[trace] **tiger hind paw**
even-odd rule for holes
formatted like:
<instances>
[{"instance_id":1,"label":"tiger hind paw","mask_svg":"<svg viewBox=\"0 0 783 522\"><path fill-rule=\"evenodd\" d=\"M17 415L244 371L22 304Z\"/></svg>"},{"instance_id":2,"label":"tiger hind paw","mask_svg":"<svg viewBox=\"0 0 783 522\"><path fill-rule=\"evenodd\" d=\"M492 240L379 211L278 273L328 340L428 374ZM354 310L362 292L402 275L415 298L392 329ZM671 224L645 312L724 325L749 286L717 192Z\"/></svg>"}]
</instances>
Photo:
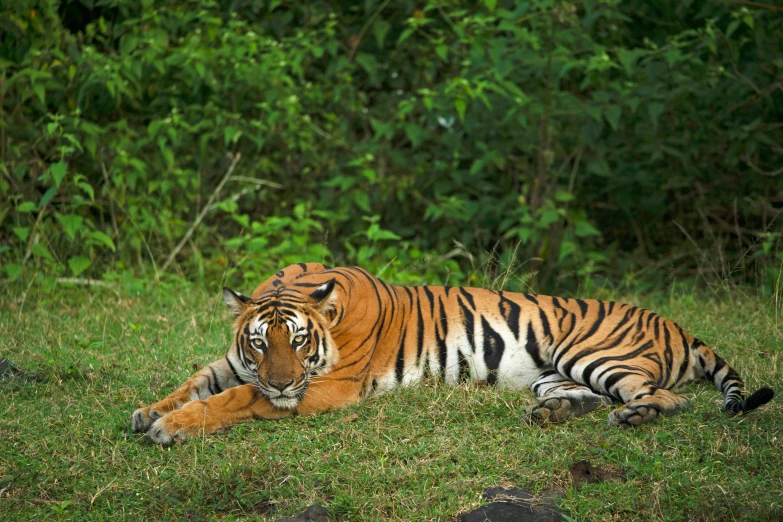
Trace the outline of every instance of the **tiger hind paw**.
<instances>
[{"instance_id":1,"label":"tiger hind paw","mask_svg":"<svg viewBox=\"0 0 783 522\"><path fill-rule=\"evenodd\" d=\"M608 417L608 425L613 426L625 427L638 426L652 421L659 415L659 411L652 406L646 405L633 404L624 406L612 411Z\"/></svg>"}]
</instances>

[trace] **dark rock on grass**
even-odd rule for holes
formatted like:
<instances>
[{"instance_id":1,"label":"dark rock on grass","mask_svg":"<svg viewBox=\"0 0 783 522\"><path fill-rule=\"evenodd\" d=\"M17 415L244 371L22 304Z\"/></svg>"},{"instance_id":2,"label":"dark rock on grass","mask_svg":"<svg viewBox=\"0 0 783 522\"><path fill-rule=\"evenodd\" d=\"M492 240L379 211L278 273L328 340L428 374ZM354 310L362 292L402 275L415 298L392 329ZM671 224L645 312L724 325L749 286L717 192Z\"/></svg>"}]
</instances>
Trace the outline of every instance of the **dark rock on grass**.
<instances>
[{"instance_id":1,"label":"dark rock on grass","mask_svg":"<svg viewBox=\"0 0 783 522\"><path fill-rule=\"evenodd\" d=\"M277 506L273 502L265 501L254 503L253 510L256 515L263 516L268 516L274 514Z\"/></svg>"},{"instance_id":2,"label":"dark rock on grass","mask_svg":"<svg viewBox=\"0 0 783 522\"><path fill-rule=\"evenodd\" d=\"M294 517L282 518L275 522L327 522L331 520L330 512L324 507L318 504L313 504L303 513Z\"/></svg>"},{"instance_id":3,"label":"dark rock on grass","mask_svg":"<svg viewBox=\"0 0 783 522\"><path fill-rule=\"evenodd\" d=\"M24 375L24 372L16 366L9 360L5 358L0 358L0 381Z\"/></svg>"},{"instance_id":4,"label":"dark rock on grass","mask_svg":"<svg viewBox=\"0 0 783 522\"><path fill-rule=\"evenodd\" d=\"M484 490L483 496L490 503L461 516L462 522L556 522L565 520L558 508L551 499L552 495L548 498L535 496L531 492L515 488L491 487Z\"/></svg>"},{"instance_id":5,"label":"dark rock on grass","mask_svg":"<svg viewBox=\"0 0 783 522\"><path fill-rule=\"evenodd\" d=\"M607 467L594 467L587 459L570 464L569 468L574 486L579 491L584 483L605 482L626 482L625 474L620 470Z\"/></svg>"}]
</instances>

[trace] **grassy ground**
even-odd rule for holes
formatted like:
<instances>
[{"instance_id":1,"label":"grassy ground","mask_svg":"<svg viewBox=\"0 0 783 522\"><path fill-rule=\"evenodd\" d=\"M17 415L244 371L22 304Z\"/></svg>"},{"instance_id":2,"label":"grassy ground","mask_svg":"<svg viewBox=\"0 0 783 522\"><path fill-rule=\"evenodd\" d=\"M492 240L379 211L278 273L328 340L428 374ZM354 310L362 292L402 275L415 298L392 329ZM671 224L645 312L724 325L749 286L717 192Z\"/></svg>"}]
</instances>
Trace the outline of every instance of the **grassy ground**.
<instances>
[{"instance_id":1,"label":"grassy ground","mask_svg":"<svg viewBox=\"0 0 783 522\"><path fill-rule=\"evenodd\" d=\"M451 388L431 383L372 399L350 409L275 422L258 422L164 449L130 432L130 413L136 408L166 395L198 367L222 355L229 336L230 318L217 294L193 288L118 295L101 288L46 289L34 283L26 294L10 293L0 297L0 353L28 373L0 382L0 518L5 520L202 519L274 519L303 511L311 502L326 505L341 520L449 520L480 504L482 488L504 482L535 491L559 490L565 493L559 504L576 520L775 520L783 510L783 401L780 397L752 415L734 419L720 412L721 396L708 385L692 385L684 392L694 400L691 411L635 430L607 429L606 409L558 426L530 427L520 423L519 413L533 395L469 386ZM713 347L737 369L753 389L764 383L783 391L783 310L738 294L719 300L673 294L623 299L653 309L673 319ZM623 473L626 482L585 484L577 491L568 472L569 464L582 460Z\"/></svg>"}]
</instances>

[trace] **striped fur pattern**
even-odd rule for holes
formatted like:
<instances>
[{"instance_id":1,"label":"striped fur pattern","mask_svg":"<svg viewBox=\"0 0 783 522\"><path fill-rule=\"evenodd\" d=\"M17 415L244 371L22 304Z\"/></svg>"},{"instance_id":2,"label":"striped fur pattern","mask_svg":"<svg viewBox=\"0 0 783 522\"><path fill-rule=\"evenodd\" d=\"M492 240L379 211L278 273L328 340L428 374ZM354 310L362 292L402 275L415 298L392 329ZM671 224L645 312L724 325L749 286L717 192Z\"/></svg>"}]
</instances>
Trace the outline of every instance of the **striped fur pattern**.
<instances>
[{"instance_id":1,"label":"striped fur pattern","mask_svg":"<svg viewBox=\"0 0 783 522\"><path fill-rule=\"evenodd\" d=\"M525 413L530 422L558 422L615 402L623 403L609 414L609 425L635 426L687 408L688 400L672 391L697 378L707 378L724 395L724 409L733 414L747 412L771 400L773 391L765 387L745 399L742 379L722 358L673 322L647 310L614 302L563 298L471 288L389 285L360 268L332 268L313 263L292 265L261 284L249 299L226 288L223 296L235 316L234 340L225 357L204 368L163 401L135 411L132 418L133 430L146 432L155 442L168 443L201 432L210 432L244 420L312 413L350 405L366 396L413 384L427 376L441 378L450 385L467 379L514 389L530 388L538 397Z\"/></svg>"}]
</instances>

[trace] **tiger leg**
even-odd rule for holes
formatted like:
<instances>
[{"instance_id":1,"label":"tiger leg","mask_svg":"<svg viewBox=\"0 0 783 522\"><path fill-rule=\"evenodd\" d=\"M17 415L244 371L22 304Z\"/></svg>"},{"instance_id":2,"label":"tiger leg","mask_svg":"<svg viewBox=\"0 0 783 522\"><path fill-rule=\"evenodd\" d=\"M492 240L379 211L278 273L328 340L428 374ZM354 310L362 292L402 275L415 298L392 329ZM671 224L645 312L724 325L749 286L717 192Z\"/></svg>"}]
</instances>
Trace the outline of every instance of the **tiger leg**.
<instances>
[{"instance_id":1,"label":"tiger leg","mask_svg":"<svg viewBox=\"0 0 783 522\"><path fill-rule=\"evenodd\" d=\"M660 414L673 414L683 411L688 408L689 402L687 398L662 388L652 383L644 376L629 376L618 382L617 392L625 404L610 413L608 419L608 425L624 427L636 426L650 422Z\"/></svg>"},{"instance_id":2,"label":"tiger leg","mask_svg":"<svg viewBox=\"0 0 783 522\"><path fill-rule=\"evenodd\" d=\"M208 365L192 376L174 392L164 399L151 405L135 410L132 415L132 428L134 432L146 432L154 422L169 412L181 408L186 404L197 399L205 399L241 384L235 375L227 359L223 358Z\"/></svg>"},{"instance_id":3,"label":"tiger leg","mask_svg":"<svg viewBox=\"0 0 783 522\"><path fill-rule=\"evenodd\" d=\"M526 420L530 423L561 422L570 418L584 415L603 405L611 404L611 398L596 393L588 387L577 383L552 370L542 374L531 386L532 391L539 396L532 405L526 408Z\"/></svg>"},{"instance_id":4,"label":"tiger leg","mask_svg":"<svg viewBox=\"0 0 783 522\"><path fill-rule=\"evenodd\" d=\"M352 379L331 379L324 377L319 380L311 383L299 405L292 410L275 408L262 394L254 384L245 384L231 388L202 400L196 400L189 402L179 409L171 411L154 422L146 434L155 442L164 445L196 435L212 433L222 428L253 419L279 419L294 415L315 413L347 406L359 401L361 397L361 383Z\"/></svg>"}]
</instances>

